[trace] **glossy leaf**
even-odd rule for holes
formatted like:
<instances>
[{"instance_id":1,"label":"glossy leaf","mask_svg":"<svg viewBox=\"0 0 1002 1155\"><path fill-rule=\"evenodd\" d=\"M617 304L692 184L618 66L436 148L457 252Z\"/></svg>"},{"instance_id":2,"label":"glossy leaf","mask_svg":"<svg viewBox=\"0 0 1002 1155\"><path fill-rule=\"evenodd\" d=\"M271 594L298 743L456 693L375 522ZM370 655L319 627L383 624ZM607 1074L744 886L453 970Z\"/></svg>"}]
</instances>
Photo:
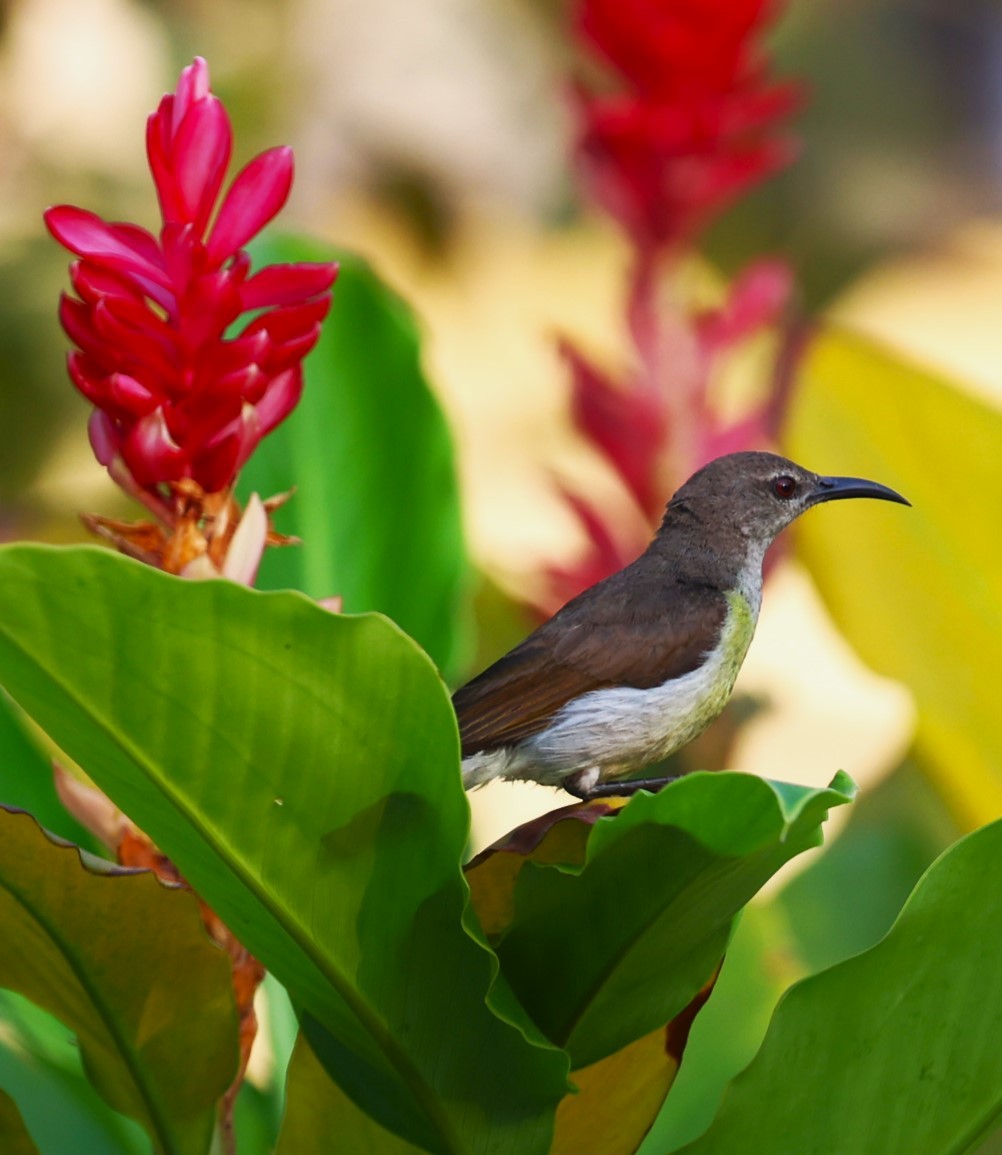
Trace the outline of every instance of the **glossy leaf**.
<instances>
[{"instance_id":1,"label":"glossy leaf","mask_svg":"<svg viewBox=\"0 0 1002 1155\"><path fill-rule=\"evenodd\" d=\"M855 789L842 773L824 790L767 782L751 775L694 773L653 794L639 793L614 818L575 808L551 825L535 851L518 844L482 857L469 873L476 908L494 943L507 981L548 1038L569 1050L574 1068L590 1065L668 1022L691 1002L720 964L735 914L785 861L822 840L820 828L829 808L849 802Z\"/></svg>"},{"instance_id":2,"label":"glossy leaf","mask_svg":"<svg viewBox=\"0 0 1002 1155\"><path fill-rule=\"evenodd\" d=\"M0 1090L0 1149L7 1155L39 1155L38 1149L32 1139L13 1099Z\"/></svg>"},{"instance_id":3,"label":"glossy leaf","mask_svg":"<svg viewBox=\"0 0 1002 1155\"><path fill-rule=\"evenodd\" d=\"M205 936L193 895L163 887L152 874L125 872L106 863L87 870L74 848L54 844L27 813L0 811L0 982L54 1014L77 1035L88 1076L110 1106L138 1120L164 1155L201 1155L209 1150L217 1102L236 1072L236 1019L227 957Z\"/></svg>"},{"instance_id":4,"label":"glossy leaf","mask_svg":"<svg viewBox=\"0 0 1002 1155\"><path fill-rule=\"evenodd\" d=\"M730 1087L714 1124L703 1137L683 1149L688 1155L730 1155L739 1149L791 1155L830 1151L836 1135L839 1150L865 1155L899 1151L914 1155L962 1155L973 1150L1002 1120L999 1055L1002 1011L1002 821L958 841L926 873L886 938L872 949L794 986L781 1001L758 1056Z\"/></svg>"},{"instance_id":5,"label":"glossy leaf","mask_svg":"<svg viewBox=\"0 0 1002 1155\"><path fill-rule=\"evenodd\" d=\"M548 1155L579 1155L584 1151L599 1151L604 1155L632 1155L651 1126L676 1075L692 1016L705 1000L701 994L691 1013L687 1010L676 1029L660 1029L594 1065L574 1073L575 1090L565 1096L557 1109L555 1136ZM390 1134L357 1108L331 1080L302 1036L294 1053L288 1076L287 1110L276 1155L292 1155L319 1150L336 1135L340 1146L354 1155L410 1155L419 1149Z\"/></svg>"},{"instance_id":6,"label":"glossy leaf","mask_svg":"<svg viewBox=\"0 0 1002 1155\"><path fill-rule=\"evenodd\" d=\"M19 546L0 549L0 680L48 732L159 845L236 935L286 985L342 1087L388 1128L433 1151L537 1152L547 1148L555 1105L565 1089L566 1057L534 1037L528 1019L494 982L496 961L461 923L467 895L458 866L468 834L468 806L460 783L456 724L447 692L426 656L385 618L334 616L299 594L262 594L224 581L184 582L103 551ZM489 993L501 1016L484 1006Z\"/></svg>"},{"instance_id":7,"label":"glossy leaf","mask_svg":"<svg viewBox=\"0 0 1002 1155\"><path fill-rule=\"evenodd\" d=\"M11 701L0 692L0 804L25 810L33 814L46 829L93 852L103 851L93 836L66 811L59 799L54 786L51 762L27 730L23 717Z\"/></svg>"},{"instance_id":8,"label":"glossy leaf","mask_svg":"<svg viewBox=\"0 0 1002 1155\"><path fill-rule=\"evenodd\" d=\"M807 973L816 972L872 947L887 933L910 893L933 861L963 833L950 821L934 786L911 758L859 798L837 840L772 898L775 918L787 925L791 949L803 962Z\"/></svg>"},{"instance_id":9,"label":"glossy leaf","mask_svg":"<svg viewBox=\"0 0 1002 1155\"><path fill-rule=\"evenodd\" d=\"M267 552L257 585L262 588L295 588L318 598L342 595L346 612L380 610L420 643L445 672L454 671L466 648L465 565L454 457L449 432L420 366L418 329L406 305L384 285L361 258L307 241L278 237L254 245L257 260L281 262L338 260L340 267L332 308L317 346L306 361L306 389L294 414L260 444L241 475L241 492L278 493L297 487L294 497L276 516L277 527L302 539L302 545Z\"/></svg>"},{"instance_id":10,"label":"glossy leaf","mask_svg":"<svg viewBox=\"0 0 1002 1155\"><path fill-rule=\"evenodd\" d=\"M320 1152L336 1142L337 1147L354 1155L412 1155L422 1150L385 1130L371 1117L359 1109L331 1079L302 1034L294 1050L288 1073L285 1114L275 1155L300 1155L307 1152Z\"/></svg>"},{"instance_id":11,"label":"glossy leaf","mask_svg":"<svg viewBox=\"0 0 1002 1155\"><path fill-rule=\"evenodd\" d=\"M696 1019L685 1051L684 1062L663 1108L637 1155L666 1155L694 1139L710 1126L729 1081L751 1061L761 1044L777 1002L787 987L804 973L787 930L772 903L755 900L741 913L711 996Z\"/></svg>"},{"instance_id":12,"label":"glossy leaf","mask_svg":"<svg viewBox=\"0 0 1002 1155\"><path fill-rule=\"evenodd\" d=\"M859 337L832 330L818 338L807 361L788 426L787 447L792 456L818 471L867 476L896 488L914 504L910 511L874 502L854 502L851 510L831 506L798 524L798 547L842 632L870 666L907 684L918 705L918 742L945 798L968 826L1002 813L1002 727L998 725L997 655L1002 652L1002 535L992 530L998 519L998 496L1002 489L1002 414L936 376Z\"/></svg>"},{"instance_id":13,"label":"glossy leaf","mask_svg":"<svg viewBox=\"0 0 1002 1155\"><path fill-rule=\"evenodd\" d=\"M694 1024L683 1067L668 1100L639 1155L665 1155L699 1136L712 1122L727 1084L751 1061L760 1046L779 997L795 981L875 945L885 935L926 867L956 838L930 782L909 762L856 801L835 842L768 899L760 897L742 912L712 996Z\"/></svg>"}]
</instances>

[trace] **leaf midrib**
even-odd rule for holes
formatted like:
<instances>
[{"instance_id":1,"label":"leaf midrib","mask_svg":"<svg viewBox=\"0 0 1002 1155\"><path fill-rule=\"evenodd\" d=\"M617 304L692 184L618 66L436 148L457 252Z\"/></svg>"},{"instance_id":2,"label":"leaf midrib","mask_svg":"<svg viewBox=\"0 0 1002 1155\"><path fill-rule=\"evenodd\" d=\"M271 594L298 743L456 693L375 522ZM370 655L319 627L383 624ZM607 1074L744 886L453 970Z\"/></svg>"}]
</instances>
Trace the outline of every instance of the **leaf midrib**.
<instances>
[{"instance_id":1,"label":"leaf midrib","mask_svg":"<svg viewBox=\"0 0 1002 1155\"><path fill-rule=\"evenodd\" d=\"M624 948L604 967L596 975L595 980L582 992L582 996L567 1019L567 1027L561 1045L566 1046L604 989L612 980L616 973L624 964L624 960L638 949L638 945L648 936L659 921L666 916L667 910L677 902L678 895L667 907L661 907L650 917L639 922L632 933L623 939ZM776 806L782 820L782 829L778 831L776 841L767 844L748 854L741 855L737 861L747 863L762 854L772 852L785 844L793 828L793 823L783 819L780 801L776 799ZM721 877L725 876L733 867L735 861L733 857L715 852L717 864L723 859L724 869L719 872ZM710 870L700 872L690 885L705 881ZM719 930L719 925L715 925L705 937Z\"/></svg>"},{"instance_id":2,"label":"leaf midrib","mask_svg":"<svg viewBox=\"0 0 1002 1155\"><path fill-rule=\"evenodd\" d=\"M106 720L102 712L90 709L85 698L79 696L42 660L13 636L8 629L0 627L0 635L47 678L95 724L125 756L137 766L147 779L194 830L213 853L224 863L231 874L286 934L307 959L338 993L391 1064L454 1155L464 1155L464 1149L451 1121L441 1108L436 1094L366 1001L355 996L356 989L337 965L311 949L312 940L298 921L282 918L282 905L275 907L269 902L270 890L254 885L255 876L247 867L241 856L224 854L221 848L228 844L190 808L184 804L183 795L172 793L165 775L162 779L126 736L118 733Z\"/></svg>"},{"instance_id":3,"label":"leaf midrib","mask_svg":"<svg viewBox=\"0 0 1002 1155\"><path fill-rule=\"evenodd\" d=\"M146 1079L145 1072L136 1052L120 1029L117 1019L90 979L87 971L76 954L45 918L41 917L9 883L4 877L0 877L0 886L41 930L67 964L111 1037L146 1107L155 1137L167 1152L182 1152L174 1143L174 1136L151 1084Z\"/></svg>"}]
</instances>

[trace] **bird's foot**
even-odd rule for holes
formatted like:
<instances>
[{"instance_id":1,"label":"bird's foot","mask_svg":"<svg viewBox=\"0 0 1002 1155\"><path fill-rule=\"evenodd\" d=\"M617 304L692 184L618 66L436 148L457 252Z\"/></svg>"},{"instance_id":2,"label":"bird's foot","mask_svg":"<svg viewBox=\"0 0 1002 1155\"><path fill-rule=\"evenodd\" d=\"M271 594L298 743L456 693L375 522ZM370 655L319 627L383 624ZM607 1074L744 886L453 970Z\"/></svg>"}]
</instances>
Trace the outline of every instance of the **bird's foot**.
<instances>
[{"instance_id":1,"label":"bird's foot","mask_svg":"<svg viewBox=\"0 0 1002 1155\"><path fill-rule=\"evenodd\" d=\"M655 793L668 784L677 780L677 776L667 776L601 781L597 770L592 768L571 775L561 783L564 790L583 801L612 797L629 797L642 789Z\"/></svg>"}]
</instances>

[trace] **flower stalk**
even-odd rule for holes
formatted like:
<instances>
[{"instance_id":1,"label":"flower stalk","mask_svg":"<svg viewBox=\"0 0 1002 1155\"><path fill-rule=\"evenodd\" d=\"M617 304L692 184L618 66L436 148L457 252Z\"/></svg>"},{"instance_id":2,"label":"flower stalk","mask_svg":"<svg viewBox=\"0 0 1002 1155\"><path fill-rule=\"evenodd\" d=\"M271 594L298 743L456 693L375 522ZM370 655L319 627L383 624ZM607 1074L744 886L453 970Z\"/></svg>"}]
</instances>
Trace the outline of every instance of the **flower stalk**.
<instances>
[{"instance_id":1,"label":"flower stalk","mask_svg":"<svg viewBox=\"0 0 1002 1155\"><path fill-rule=\"evenodd\" d=\"M731 284L722 303L706 310L686 300L679 281L707 226L740 196L793 160L796 148L780 127L802 99L796 85L774 82L759 40L775 14L775 6L760 0L578 0L573 25L580 44L605 73L602 84L578 82L572 92L580 126L576 154L584 190L625 232L633 254L625 311L634 358L630 372L613 377L567 340L559 346L571 377L571 415L575 426L609 463L643 516L638 523L654 529L670 493L705 461L734 450L765 447L775 441L801 336L790 320L795 278L787 264L775 258L756 261ZM625 539L584 496L570 500L589 544L585 554L570 566L550 568L539 608L546 614L637 556L648 542L647 529ZM731 356L758 333L780 330L779 351L762 397L735 419L720 416L712 386Z\"/></svg>"}]
</instances>

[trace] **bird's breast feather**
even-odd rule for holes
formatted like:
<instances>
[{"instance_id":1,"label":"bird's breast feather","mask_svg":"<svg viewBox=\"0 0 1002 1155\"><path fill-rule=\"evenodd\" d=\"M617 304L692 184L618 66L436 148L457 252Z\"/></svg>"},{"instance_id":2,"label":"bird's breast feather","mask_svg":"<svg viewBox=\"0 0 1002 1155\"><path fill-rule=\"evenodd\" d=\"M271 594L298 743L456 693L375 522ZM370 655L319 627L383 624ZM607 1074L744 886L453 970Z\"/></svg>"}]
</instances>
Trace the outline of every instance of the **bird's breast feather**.
<instances>
[{"instance_id":1,"label":"bird's breast feather","mask_svg":"<svg viewBox=\"0 0 1002 1155\"><path fill-rule=\"evenodd\" d=\"M684 606L674 605L674 613L635 615L625 620L574 620L561 630L555 618L457 692L453 699L460 726L463 756L518 743L543 731L569 702L593 691L623 686L636 689L651 689L698 669L719 644L725 621L734 615L732 599L739 596L706 589L692 592ZM736 665L742 661L750 635L749 631ZM744 603L752 631L755 617Z\"/></svg>"}]
</instances>

